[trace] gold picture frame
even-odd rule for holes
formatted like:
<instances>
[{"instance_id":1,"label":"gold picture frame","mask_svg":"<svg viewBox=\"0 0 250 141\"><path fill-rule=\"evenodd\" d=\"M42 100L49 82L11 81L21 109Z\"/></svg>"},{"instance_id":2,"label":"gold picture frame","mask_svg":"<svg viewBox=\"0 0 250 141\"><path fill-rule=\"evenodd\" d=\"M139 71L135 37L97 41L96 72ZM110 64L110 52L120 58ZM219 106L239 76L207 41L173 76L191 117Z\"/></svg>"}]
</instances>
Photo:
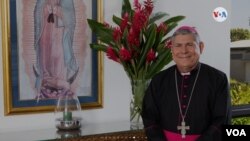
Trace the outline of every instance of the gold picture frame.
<instances>
[{"instance_id":1,"label":"gold picture frame","mask_svg":"<svg viewBox=\"0 0 250 141\"><path fill-rule=\"evenodd\" d=\"M21 49L21 44L19 47L19 38L23 37L22 40L26 38L26 36L19 36L15 34L19 34L18 29L20 26L19 20L18 20L20 12L25 12L24 8L27 5L23 4L28 1L26 0L18 1L2 0L0 2L1 12L2 34L3 76L4 100L4 115L28 114L46 112L50 112L54 110L55 106L55 102L56 98L48 98L43 99L38 102L37 98L31 99L26 98L22 99L20 98L25 96L25 90L27 86L33 86L28 83L24 85L24 81L19 77L25 75L19 71L22 69L19 66L26 63L19 62L21 57L19 53ZM82 95L78 96L81 106L84 110L88 109L103 108L103 66L102 53L91 50L90 61L85 63L92 68L88 70L91 74L90 79L90 83L86 83L86 92L88 87L89 85L90 95ZM86 5L85 9L86 8L92 7L90 11L92 15L91 16L99 21L103 21L103 0L88 0L87 4L93 4L91 5ZM96 42L95 36L90 33L85 37L90 37L91 42ZM21 2L22 4L22 10L17 12L17 4ZM78 83L79 87L83 87L81 83ZM23 65L22 68L26 68L28 65ZM73 2L77 2L82 0L73 0ZM89 47L89 43L84 45ZM80 77L79 82L83 81ZM28 0L34 2L36 0ZM26 30L23 30L23 35ZM89 18L87 14L87 18ZM33 89L33 88L27 87ZM77 87L74 88L77 89Z\"/></svg>"}]
</instances>

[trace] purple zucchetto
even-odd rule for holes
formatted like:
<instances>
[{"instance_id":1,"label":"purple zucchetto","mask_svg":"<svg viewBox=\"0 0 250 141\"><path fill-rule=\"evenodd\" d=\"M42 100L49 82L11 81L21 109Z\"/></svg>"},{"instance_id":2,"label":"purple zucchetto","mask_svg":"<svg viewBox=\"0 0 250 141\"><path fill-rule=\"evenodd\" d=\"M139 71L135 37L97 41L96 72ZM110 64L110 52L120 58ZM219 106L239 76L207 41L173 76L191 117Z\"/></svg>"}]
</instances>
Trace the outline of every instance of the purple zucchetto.
<instances>
[{"instance_id":1,"label":"purple zucchetto","mask_svg":"<svg viewBox=\"0 0 250 141\"><path fill-rule=\"evenodd\" d=\"M195 27L187 26L182 26L178 28L175 32L176 32L180 30L187 30L193 32L191 33L195 33L198 34L197 29L196 31Z\"/></svg>"}]
</instances>

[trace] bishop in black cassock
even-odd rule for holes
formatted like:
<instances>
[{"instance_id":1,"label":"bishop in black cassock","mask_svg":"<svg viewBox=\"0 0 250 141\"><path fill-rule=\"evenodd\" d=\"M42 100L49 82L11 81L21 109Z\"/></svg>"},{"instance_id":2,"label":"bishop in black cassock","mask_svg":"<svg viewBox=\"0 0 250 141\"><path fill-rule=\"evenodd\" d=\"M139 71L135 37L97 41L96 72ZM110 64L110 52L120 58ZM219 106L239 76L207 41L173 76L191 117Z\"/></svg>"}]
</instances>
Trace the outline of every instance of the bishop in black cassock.
<instances>
[{"instance_id":1,"label":"bishop in black cassock","mask_svg":"<svg viewBox=\"0 0 250 141\"><path fill-rule=\"evenodd\" d=\"M180 73L175 65L159 73L152 79L144 97L143 109L141 114L143 119L146 134L149 141L166 141L168 139L172 141L184 140L188 141L190 139L200 141L221 141L221 125L230 123L230 104L228 80L226 75L222 72L206 64L198 63L196 67L190 73ZM183 115L184 117L185 125L182 130L181 125L183 121Z\"/></svg>"}]
</instances>

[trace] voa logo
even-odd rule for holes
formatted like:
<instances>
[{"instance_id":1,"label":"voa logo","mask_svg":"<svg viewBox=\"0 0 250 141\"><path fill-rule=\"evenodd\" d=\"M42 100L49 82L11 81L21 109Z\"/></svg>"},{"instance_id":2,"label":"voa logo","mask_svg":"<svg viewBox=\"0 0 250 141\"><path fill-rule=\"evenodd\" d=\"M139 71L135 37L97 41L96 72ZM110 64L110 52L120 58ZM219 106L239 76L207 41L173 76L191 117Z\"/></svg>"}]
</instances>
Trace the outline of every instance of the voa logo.
<instances>
[{"instance_id":1,"label":"voa logo","mask_svg":"<svg viewBox=\"0 0 250 141\"><path fill-rule=\"evenodd\" d=\"M215 8L212 14L213 17L215 21L220 22L222 22L226 20L228 16L228 14L225 8L221 7L216 7L218 8Z\"/></svg>"},{"instance_id":2,"label":"voa logo","mask_svg":"<svg viewBox=\"0 0 250 141\"><path fill-rule=\"evenodd\" d=\"M246 133L244 129L238 130L240 129L226 129L227 136L232 136L230 135L235 136L246 136Z\"/></svg>"}]
</instances>

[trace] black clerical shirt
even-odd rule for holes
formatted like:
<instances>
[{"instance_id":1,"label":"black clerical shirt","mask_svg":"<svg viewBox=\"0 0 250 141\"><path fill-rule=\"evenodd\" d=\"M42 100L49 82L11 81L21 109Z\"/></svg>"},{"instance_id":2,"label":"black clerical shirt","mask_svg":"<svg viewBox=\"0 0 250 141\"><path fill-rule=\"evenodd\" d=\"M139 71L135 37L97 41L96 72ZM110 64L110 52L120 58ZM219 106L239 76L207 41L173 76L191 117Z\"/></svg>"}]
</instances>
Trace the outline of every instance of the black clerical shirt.
<instances>
[{"instance_id":1,"label":"black clerical shirt","mask_svg":"<svg viewBox=\"0 0 250 141\"><path fill-rule=\"evenodd\" d=\"M190 126L190 129L186 131L186 135L200 135L198 141L221 141L221 125L230 123L230 105L229 86L227 76L222 72L206 64L200 63L201 67L193 93L191 98L191 92L194 85L195 79L198 72L198 66L188 74L183 75L178 71L176 65L173 66L157 74L151 81L144 98L142 116L145 128L146 134L149 140L156 141L163 141L167 140L164 135L163 130L181 134L179 129L178 131L176 126L180 126L182 120L178 102L178 96L179 96L181 109L183 114L187 110L185 119L186 125ZM179 95L177 93L175 79L175 71L177 70L177 82ZM189 105L188 104L190 97L191 99Z\"/></svg>"}]
</instances>

